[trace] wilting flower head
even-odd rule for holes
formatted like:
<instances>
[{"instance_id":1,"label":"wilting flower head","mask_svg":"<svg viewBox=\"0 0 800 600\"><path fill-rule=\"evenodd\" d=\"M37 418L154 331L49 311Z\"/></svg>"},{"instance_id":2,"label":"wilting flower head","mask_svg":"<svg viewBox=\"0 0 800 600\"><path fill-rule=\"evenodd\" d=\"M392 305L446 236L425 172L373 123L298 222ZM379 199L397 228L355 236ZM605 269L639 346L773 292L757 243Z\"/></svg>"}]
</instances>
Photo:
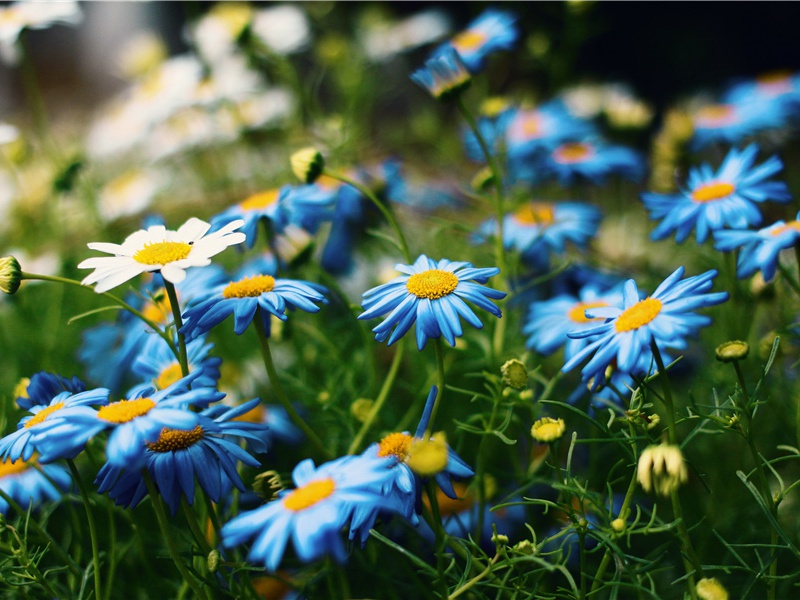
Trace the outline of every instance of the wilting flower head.
<instances>
[{"instance_id":1,"label":"wilting flower head","mask_svg":"<svg viewBox=\"0 0 800 600\"><path fill-rule=\"evenodd\" d=\"M499 318L502 312L489 300L505 298L506 293L482 286L491 277L499 273L498 268L475 268L469 262L452 262L444 258L437 262L422 254L412 265L397 264L394 268L404 274L363 294L362 305L365 311L357 318L369 319L389 314L386 319L372 330L376 335L376 341L393 343L401 337L416 323L416 337L418 348L422 350L430 338L444 337L451 346L455 346L455 338L463 335L459 316L477 328L482 328L482 324L464 300L469 301Z\"/></svg>"},{"instance_id":2,"label":"wilting flower head","mask_svg":"<svg viewBox=\"0 0 800 600\"><path fill-rule=\"evenodd\" d=\"M648 446L642 453L639 459L637 470L637 479L646 492L654 491L662 496L667 496L688 480L688 471L680 447L676 445L666 444Z\"/></svg>"},{"instance_id":3,"label":"wilting flower head","mask_svg":"<svg viewBox=\"0 0 800 600\"><path fill-rule=\"evenodd\" d=\"M197 218L191 218L176 231L168 230L162 225L154 225L129 235L122 245L100 242L87 244L89 248L115 255L111 257L98 257L84 260L77 267L96 270L83 279L84 286L96 283L95 291L99 293L107 291L145 272L159 271L164 279L174 284L179 283L186 277L186 268L208 266L211 257L221 252L229 246L243 242L246 235L235 231L244 223L240 220L230 223L221 229L206 235L211 225Z\"/></svg>"},{"instance_id":4,"label":"wilting flower head","mask_svg":"<svg viewBox=\"0 0 800 600\"><path fill-rule=\"evenodd\" d=\"M607 367L615 361L619 370L630 374L643 357L651 354L651 341L662 351L666 348L686 348L686 338L691 336L700 328L710 323L710 317L694 314L694 310L724 302L728 297L728 292L708 293L717 272L713 270L681 280L685 268L679 267L659 285L651 296L641 300L635 280L631 279L624 284L624 308L608 307L590 308L584 312L588 318L603 317L606 321L592 328L569 333L570 337L593 339L591 343L566 362L561 371L570 371L588 357L592 357L583 369L582 374L585 381L604 373Z\"/></svg>"},{"instance_id":5,"label":"wilting flower head","mask_svg":"<svg viewBox=\"0 0 800 600\"><path fill-rule=\"evenodd\" d=\"M471 76L456 50L450 49L445 51L439 56L426 60L424 67L417 70L411 75L411 79L420 86L428 90L434 98L444 100L451 98L466 89L471 83Z\"/></svg>"},{"instance_id":6,"label":"wilting flower head","mask_svg":"<svg viewBox=\"0 0 800 600\"><path fill-rule=\"evenodd\" d=\"M725 227L740 229L761 223L761 215L756 204L767 201L788 202L791 198L786 183L767 180L783 168L781 161L774 155L760 165L754 166L758 148L754 143L742 150L731 149L716 172L706 163L690 171L686 188L681 194L671 195L648 193L642 194L642 199L653 220L662 220L651 235L652 239L660 240L675 232L677 242L683 242L696 227L696 242L703 243L711 232L717 232Z\"/></svg>"},{"instance_id":7,"label":"wilting flower head","mask_svg":"<svg viewBox=\"0 0 800 600\"><path fill-rule=\"evenodd\" d=\"M795 219L789 222L778 221L769 226L756 231L746 230L722 230L715 233L715 249L722 251L730 251L739 249L737 264L737 276L745 279L760 269L765 281L770 281L774 276L778 265L780 252L785 249L794 247L800 238L800 212Z\"/></svg>"},{"instance_id":8,"label":"wilting flower head","mask_svg":"<svg viewBox=\"0 0 800 600\"><path fill-rule=\"evenodd\" d=\"M434 58L453 50L457 52L471 73L479 72L483 67L486 57L493 52L510 49L516 42L519 37L519 32L516 26L517 17L512 13L491 8L486 10L465 29L449 41L435 50L433 54Z\"/></svg>"},{"instance_id":9,"label":"wilting flower head","mask_svg":"<svg viewBox=\"0 0 800 600\"><path fill-rule=\"evenodd\" d=\"M353 512L364 506L372 507L385 505L381 492L384 481L391 477L391 472L386 467L387 460L355 456L346 456L316 467L311 459L304 460L295 467L291 476L297 488L279 492L278 498L252 511L242 513L226 524L221 530L223 546L232 547L255 537L248 553L248 560L263 565L268 571L275 571L279 565L290 538L300 561L307 563L328 555L338 562L343 562L347 555L340 531L350 522Z\"/></svg>"},{"instance_id":10,"label":"wilting flower head","mask_svg":"<svg viewBox=\"0 0 800 600\"><path fill-rule=\"evenodd\" d=\"M8 256L0 258L0 291L10 295L15 294L20 285L21 279L21 268L16 258L12 256Z\"/></svg>"}]
</instances>

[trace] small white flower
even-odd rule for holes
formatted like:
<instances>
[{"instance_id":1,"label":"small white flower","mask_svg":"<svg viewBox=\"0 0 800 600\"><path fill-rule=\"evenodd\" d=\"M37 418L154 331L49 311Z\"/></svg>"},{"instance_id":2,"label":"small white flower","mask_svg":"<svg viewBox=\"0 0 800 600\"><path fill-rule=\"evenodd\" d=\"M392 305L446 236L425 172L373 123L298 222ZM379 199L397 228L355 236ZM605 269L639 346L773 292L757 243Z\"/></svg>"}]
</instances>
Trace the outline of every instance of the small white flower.
<instances>
[{"instance_id":1,"label":"small white flower","mask_svg":"<svg viewBox=\"0 0 800 600\"><path fill-rule=\"evenodd\" d=\"M89 243L88 248L115 255L110 257L96 257L85 260L79 264L77 268L96 269L81 282L85 285L97 284L94 291L101 294L145 272L160 271L164 279L172 283L179 283L186 277L185 268L209 266L211 257L221 252L229 246L244 242L246 236L240 232L232 233L243 224L242 220L233 221L219 230L207 235L210 224L196 218L191 218L176 231L168 230L163 225L154 225L145 230L140 230L128 236L122 245L101 242Z\"/></svg>"},{"instance_id":2,"label":"small white flower","mask_svg":"<svg viewBox=\"0 0 800 600\"><path fill-rule=\"evenodd\" d=\"M310 41L310 28L304 11L296 6L288 4L284 4L256 11L251 26L252 33L273 52L280 55L287 55L304 49Z\"/></svg>"}]
</instances>

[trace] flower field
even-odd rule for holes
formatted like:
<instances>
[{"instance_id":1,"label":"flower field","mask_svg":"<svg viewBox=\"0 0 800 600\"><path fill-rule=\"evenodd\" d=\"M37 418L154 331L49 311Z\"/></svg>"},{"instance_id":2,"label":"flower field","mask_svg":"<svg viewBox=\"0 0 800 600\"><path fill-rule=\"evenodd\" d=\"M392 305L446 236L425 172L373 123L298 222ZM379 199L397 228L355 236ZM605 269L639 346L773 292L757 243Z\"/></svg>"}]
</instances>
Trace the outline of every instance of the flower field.
<instances>
[{"instance_id":1,"label":"flower field","mask_svg":"<svg viewBox=\"0 0 800 600\"><path fill-rule=\"evenodd\" d=\"M524 599L783 599L800 594L800 410L798 309L800 305L800 181L794 173L800 112L800 73L779 69L710 81L708 87L666 98L644 98L630 82L569 77L595 23L592 3L467 3L448 12L448 4L338 3L86 3L15 2L0 8L0 57L14 85L0 119L0 332L4 365L0 377L0 595L10 598ZM121 18L135 7L164 21L177 7L183 12L178 35L165 35L135 19L120 40L104 37L113 91L88 87L59 94L57 63L42 59L60 31L87 42L100 10ZM531 15L552 19L539 29Z\"/></svg>"}]
</instances>

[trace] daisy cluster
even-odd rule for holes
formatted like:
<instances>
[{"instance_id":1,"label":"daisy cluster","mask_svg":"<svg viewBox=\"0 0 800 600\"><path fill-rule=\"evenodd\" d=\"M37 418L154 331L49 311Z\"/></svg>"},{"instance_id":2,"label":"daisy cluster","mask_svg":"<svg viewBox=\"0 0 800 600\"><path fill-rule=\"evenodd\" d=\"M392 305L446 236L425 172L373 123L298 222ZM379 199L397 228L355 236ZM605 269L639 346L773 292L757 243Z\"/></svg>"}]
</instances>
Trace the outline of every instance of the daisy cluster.
<instances>
[{"instance_id":1,"label":"daisy cluster","mask_svg":"<svg viewBox=\"0 0 800 600\"><path fill-rule=\"evenodd\" d=\"M4 342L26 342L7 357L10 382L0 423L0 542L10 555L0 562L0 581L57 597L171 596L182 597L456 597L665 596L723 589L712 571L773 599L796 579L796 536L777 507L798 485L791 436L784 430L798 416L783 406L764 416L768 396L795 397L796 348L779 355L775 332L794 337L800 219L785 173L786 146L800 110L800 79L791 72L732 82L718 93L680 102L661 116L626 83L575 83L561 89L560 35L527 18L541 10L564 11L566 23L579 23L591 6L490 5L460 26L441 6L396 19L388 5L339 5L218 2L188 17L177 55L152 31L130 36L116 58L117 91L61 142L31 100L36 135L0 121L0 233L17 243L41 225L62 246L48 268L22 252L0 258L0 324ZM27 30L83 23L86 5L25 3L0 7L0 57L11 65L25 57ZM731 453L748 457L730 466L746 486L735 494L719 467L717 440L728 434ZM741 504L741 519L761 519L768 532L740 531L713 502ZM768 418L777 442L765 451L755 426ZM168 555L176 571L167 577L151 559ZM746 371L750 342L765 365ZM739 546L754 549L751 558L719 556ZM87 534L73 509L78 497L85 505ZM714 364L707 346L722 335ZM649 159L642 146L655 126ZM48 547L30 556L25 543ZM706 501L700 478L716 496ZM680 504L688 486L695 501Z\"/></svg>"}]
</instances>

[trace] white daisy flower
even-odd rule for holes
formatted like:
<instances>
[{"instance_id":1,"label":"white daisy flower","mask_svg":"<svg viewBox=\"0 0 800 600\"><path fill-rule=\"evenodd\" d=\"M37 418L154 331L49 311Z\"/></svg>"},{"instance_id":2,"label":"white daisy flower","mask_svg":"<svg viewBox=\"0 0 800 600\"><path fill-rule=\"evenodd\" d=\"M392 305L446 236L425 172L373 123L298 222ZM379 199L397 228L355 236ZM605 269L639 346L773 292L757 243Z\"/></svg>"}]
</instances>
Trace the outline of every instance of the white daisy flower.
<instances>
[{"instance_id":1,"label":"white daisy flower","mask_svg":"<svg viewBox=\"0 0 800 600\"><path fill-rule=\"evenodd\" d=\"M162 225L151 226L145 230L140 230L128 236L122 245L101 242L89 243L88 248L115 255L111 257L96 257L84 260L77 267L96 270L81 281L85 285L97 284L94 291L101 294L145 272L160 271L164 279L174 284L180 283L186 277L185 268L209 266L211 257L221 252L229 246L244 242L245 234L234 231L243 225L243 220L234 221L214 232L206 235L211 225L197 218L191 218L176 231L168 230Z\"/></svg>"}]
</instances>

